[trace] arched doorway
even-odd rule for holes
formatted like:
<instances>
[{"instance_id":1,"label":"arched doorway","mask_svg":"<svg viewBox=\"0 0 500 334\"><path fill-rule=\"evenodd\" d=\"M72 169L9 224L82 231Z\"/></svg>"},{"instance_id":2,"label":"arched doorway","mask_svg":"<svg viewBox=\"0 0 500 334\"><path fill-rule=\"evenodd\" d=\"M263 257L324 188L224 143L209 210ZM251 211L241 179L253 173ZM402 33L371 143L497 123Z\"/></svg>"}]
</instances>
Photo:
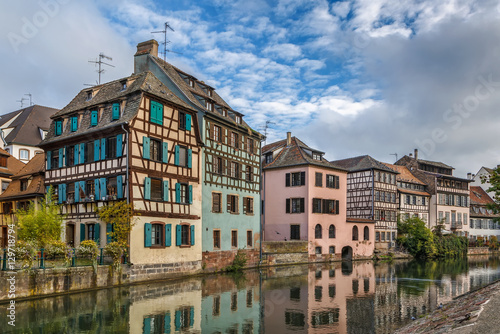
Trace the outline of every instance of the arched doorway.
<instances>
[{"instance_id":1,"label":"arched doorway","mask_svg":"<svg viewBox=\"0 0 500 334\"><path fill-rule=\"evenodd\" d=\"M342 248L342 260L345 261L351 261L352 259L352 248L350 246L346 246Z\"/></svg>"}]
</instances>

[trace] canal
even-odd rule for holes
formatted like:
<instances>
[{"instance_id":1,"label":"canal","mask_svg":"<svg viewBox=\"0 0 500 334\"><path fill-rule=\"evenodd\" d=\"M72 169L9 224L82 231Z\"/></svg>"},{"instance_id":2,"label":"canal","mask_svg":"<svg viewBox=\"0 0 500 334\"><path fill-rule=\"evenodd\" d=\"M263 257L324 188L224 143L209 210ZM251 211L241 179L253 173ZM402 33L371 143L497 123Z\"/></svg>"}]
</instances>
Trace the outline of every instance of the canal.
<instances>
[{"instance_id":1,"label":"canal","mask_svg":"<svg viewBox=\"0 0 500 334\"><path fill-rule=\"evenodd\" d=\"M500 261L499 257L477 256L462 260L449 260L436 262L396 261L392 263L352 262L267 268L260 271L249 271L239 275L214 275L167 282L144 284L39 299L16 303L16 328L7 325L6 304L0 305L4 314L0 318L0 333L163 333L291 333L389 333L418 317L435 309L440 303L444 303L456 296L485 285L500 278Z\"/></svg>"}]
</instances>

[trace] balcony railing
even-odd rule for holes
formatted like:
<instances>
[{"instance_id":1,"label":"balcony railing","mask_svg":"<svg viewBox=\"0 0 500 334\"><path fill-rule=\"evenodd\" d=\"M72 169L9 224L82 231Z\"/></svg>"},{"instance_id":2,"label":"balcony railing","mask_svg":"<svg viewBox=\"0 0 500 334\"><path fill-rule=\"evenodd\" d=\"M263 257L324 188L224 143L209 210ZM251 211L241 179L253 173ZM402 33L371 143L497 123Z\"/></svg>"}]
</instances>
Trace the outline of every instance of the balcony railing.
<instances>
[{"instance_id":1,"label":"balcony railing","mask_svg":"<svg viewBox=\"0 0 500 334\"><path fill-rule=\"evenodd\" d=\"M451 229L462 229L462 225L463 226L461 222L452 222L451 225Z\"/></svg>"}]
</instances>

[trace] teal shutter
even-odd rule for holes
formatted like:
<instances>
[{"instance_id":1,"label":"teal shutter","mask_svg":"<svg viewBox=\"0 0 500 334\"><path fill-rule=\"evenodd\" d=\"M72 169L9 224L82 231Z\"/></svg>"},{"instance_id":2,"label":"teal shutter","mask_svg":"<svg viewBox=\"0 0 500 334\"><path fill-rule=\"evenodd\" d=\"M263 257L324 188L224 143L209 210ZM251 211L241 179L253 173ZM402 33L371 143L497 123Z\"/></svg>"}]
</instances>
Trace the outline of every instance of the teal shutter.
<instances>
[{"instance_id":1,"label":"teal shutter","mask_svg":"<svg viewBox=\"0 0 500 334\"><path fill-rule=\"evenodd\" d=\"M181 325L181 314L182 314L180 310L176 310L175 313L175 331L180 331Z\"/></svg>"},{"instance_id":2,"label":"teal shutter","mask_svg":"<svg viewBox=\"0 0 500 334\"><path fill-rule=\"evenodd\" d=\"M58 203L61 204L62 202L62 184L58 184Z\"/></svg>"},{"instance_id":3,"label":"teal shutter","mask_svg":"<svg viewBox=\"0 0 500 334\"><path fill-rule=\"evenodd\" d=\"M80 146L80 151L79 149L80 157L80 164L84 164L85 162L85 143L81 143Z\"/></svg>"},{"instance_id":4,"label":"teal shutter","mask_svg":"<svg viewBox=\"0 0 500 334\"><path fill-rule=\"evenodd\" d=\"M64 150L65 149L61 148L60 147L59 152L58 167L61 168L63 167L64 151Z\"/></svg>"},{"instance_id":5,"label":"teal shutter","mask_svg":"<svg viewBox=\"0 0 500 334\"><path fill-rule=\"evenodd\" d=\"M144 181L144 199L146 200L150 200L151 196L151 179L148 177L146 177Z\"/></svg>"},{"instance_id":6,"label":"teal shutter","mask_svg":"<svg viewBox=\"0 0 500 334\"><path fill-rule=\"evenodd\" d=\"M79 182L75 182L74 185L75 192L74 195L74 199L76 203L80 201L79 193L80 194L79 188L80 184Z\"/></svg>"},{"instance_id":7,"label":"teal shutter","mask_svg":"<svg viewBox=\"0 0 500 334\"><path fill-rule=\"evenodd\" d=\"M82 201L87 194L86 193L86 182L84 181L80 181L80 194L81 194L83 195L78 197L80 197L80 201L81 199Z\"/></svg>"},{"instance_id":8,"label":"teal shutter","mask_svg":"<svg viewBox=\"0 0 500 334\"><path fill-rule=\"evenodd\" d=\"M52 153L53 152L49 151L47 153L47 170L50 170L51 168L51 161Z\"/></svg>"},{"instance_id":9,"label":"teal shutter","mask_svg":"<svg viewBox=\"0 0 500 334\"><path fill-rule=\"evenodd\" d=\"M55 135L58 136L62 134L62 121L56 121L55 126L56 124Z\"/></svg>"},{"instance_id":10,"label":"teal shutter","mask_svg":"<svg viewBox=\"0 0 500 334\"><path fill-rule=\"evenodd\" d=\"M176 145L175 148L175 162L174 162L176 166L179 166L179 154L180 156L179 151L180 149L178 145Z\"/></svg>"},{"instance_id":11,"label":"teal shutter","mask_svg":"<svg viewBox=\"0 0 500 334\"><path fill-rule=\"evenodd\" d=\"M94 188L95 192L95 199L96 201L100 200L99 183L99 179L95 179L94 182L95 190Z\"/></svg>"},{"instance_id":12,"label":"teal shutter","mask_svg":"<svg viewBox=\"0 0 500 334\"><path fill-rule=\"evenodd\" d=\"M188 168L192 168L192 149L188 149L187 152L187 159L188 157L187 166Z\"/></svg>"},{"instance_id":13,"label":"teal shutter","mask_svg":"<svg viewBox=\"0 0 500 334\"><path fill-rule=\"evenodd\" d=\"M163 125L163 105L159 103L157 103L157 114L156 119L157 117L157 123L161 125Z\"/></svg>"},{"instance_id":14,"label":"teal shutter","mask_svg":"<svg viewBox=\"0 0 500 334\"><path fill-rule=\"evenodd\" d=\"M116 157L120 157L122 156L123 146L123 134L118 134L116 138Z\"/></svg>"},{"instance_id":15,"label":"teal shutter","mask_svg":"<svg viewBox=\"0 0 500 334\"><path fill-rule=\"evenodd\" d=\"M181 244L181 237L182 229L181 225L176 225L176 246L180 246Z\"/></svg>"},{"instance_id":16,"label":"teal shutter","mask_svg":"<svg viewBox=\"0 0 500 334\"><path fill-rule=\"evenodd\" d=\"M118 199L122 199L123 197L123 176L119 175L118 177L117 175L117 197Z\"/></svg>"},{"instance_id":17,"label":"teal shutter","mask_svg":"<svg viewBox=\"0 0 500 334\"><path fill-rule=\"evenodd\" d=\"M144 136L143 139L143 158L146 159L150 159L150 138Z\"/></svg>"},{"instance_id":18,"label":"teal shutter","mask_svg":"<svg viewBox=\"0 0 500 334\"><path fill-rule=\"evenodd\" d=\"M112 242L111 234L113 231L113 225L114 224L108 223L106 225L106 243L108 244Z\"/></svg>"},{"instance_id":19,"label":"teal shutter","mask_svg":"<svg viewBox=\"0 0 500 334\"><path fill-rule=\"evenodd\" d=\"M94 161L99 161L100 155L100 140L98 139L94 141Z\"/></svg>"},{"instance_id":20,"label":"teal shutter","mask_svg":"<svg viewBox=\"0 0 500 334\"><path fill-rule=\"evenodd\" d=\"M193 198L192 185L189 185L188 188L188 192L189 204L192 204L193 200Z\"/></svg>"},{"instance_id":21,"label":"teal shutter","mask_svg":"<svg viewBox=\"0 0 500 334\"><path fill-rule=\"evenodd\" d=\"M120 107L119 103L115 103L113 104L112 119L115 120L116 120L120 118Z\"/></svg>"},{"instance_id":22,"label":"teal shutter","mask_svg":"<svg viewBox=\"0 0 500 334\"><path fill-rule=\"evenodd\" d=\"M66 194L67 196L67 186L66 184L62 184L62 201L66 201L67 199Z\"/></svg>"},{"instance_id":23,"label":"teal shutter","mask_svg":"<svg viewBox=\"0 0 500 334\"><path fill-rule=\"evenodd\" d=\"M165 246L171 246L171 228L172 224L165 224Z\"/></svg>"},{"instance_id":24,"label":"teal shutter","mask_svg":"<svg viewBox=\"0 0 500 334\"><path fill-rule=\"evenodd\" d=\"M170 312L167 312L164 317L164 334L169 333L171 333L171 321Z\"/></svg>"},{"instance_id":25,"label":"teal shutter","mask_svg":"<svg viewBox=\"0 0 500 334\"><path fill-rule=\"evenodd\" d=\"M176 183L175 188L175 201L176 203L180 203L181 201L181 185L180 183Z\"/></svg>"},{"instance_id":26,"label":"teal shutter","mask_svg":"<svg viewBox=\"0 0 500 334\"><path fill-rule=\"evenodd\" d=\"M106 138L102 138L101 141L101 153L100 151L101 160L105 160L106 158Z\"/></svg>"},{"instance_id":27,"label":"teal shutter","mask_svg":"<svg viewBox=\"0 0 500 334\"><path fill-rule=\"evenodd\" d=\"M79 144L76 144L74 147L74 165L78 165L79 163ZM83 164L83 161L82 162Z\"/></svg>"},{"instance_id":28,"label":"teal shutter","mask_svg":"<svg viewBox=\"0 0 500 334\"><path fill-rule=\"evenodd\" d=\"M80 224L80 242L84 241L85 239L85 224Z\"/></svg>"},{"instance_id":29,"label":"teal shutter","mask_svg":"<svg viewBox=\"0 0 500 334\"><path fill-rule=\"evenodd\" d=\"M50 186L46 186L45 189L46 187L46 194L50 193L49 192Z\"/></svg>"},{"instance_id":30,"label":"teal shutter","mask_svg":"<svg viewBox=\"0 0 500 334\"><path fill-rule=\"evenodd\" d=\"M101 178L100 181L100 197L106 197L107 193L106 180L107 182L106 178Z\"/></svg>"},{"instance_id":31,"label":"teal shutter","mask_svg":"<svg viewBox=\"0 0 500 334\"><path fill-rule=\"evenodd\" d=\"M185 129L186 131L190 131L191 129L191 124L192 116L188 114L186 114L185 117Z\"/></svg>"},{"instance_id":32,"label":"teal shutter","mask_svg":"<svg viewBox=\"0 0 500 334\"><path fill-rule=\"evenodd\" d=\"M194 323L194 307L190 307L190 322L189 326L192 327L193 327Z\"/></svg>"},{"instance_id":33,"label":"teal shutter","mask_svg":"<svg viewBox=\"0 0 500 334\"><path fill-rule=\"evenodd\" d=\"M74 116L76 117L71 117L71 131L73 132L77 131L78 127L78 117Z\"/></svg>"},{"instance_id":34,"label":"teal shutter","mask_svg":"<svg viewBox=\"0 0 500 334\"><path fill-rule=\"evenodd\" d=\"M95 224L95 229L94 240L97 244L99 248L100 234L100 224L98 223Z\"/></svg>"},{"instance_id":35,"label":"teal shutter","mask_svg":"<svg viewBox=\"0 0 500 334\"><path fill-rule=\"evenodd\" d=\"M69 149L66 145L64 148L65 155L64 153L65 161L65 166L69 166L70 165L69 160L69 156L68 151Z\"/></svg>"},{"instance_id":36,"label":"teal shutter","mask_svg":"<svg viewBox=\"0 0 500 334\"><path fill-rule=\"evenodd\" d=\"M162 145L162 162L164 163L168 163L168 144L167 142L163 142Z\"/></svg>"},{"instance_id":37,"label":"teal shutter","mask_svg":"<svg viewBox=\"0 0 500 334\"><path fill-rule=\"evenodd\" d=\"M144 247L151 247L152 243L151 239L152 233L152 227L150 223L145 223L144 226Z\"/></svg>"},{"instance_id":38,"label":"teal shutter","mask_svg":"<svg viewBox=\"0 0 500 334\"><path fill-rule=\"evenodd\" d=\"M97 126L98 122L98 112L97 110L93 110L92 112L91 110L91 126Z\"/></svg>"},{"instance_id":39,"label":"teal shutter","mask_svg":"<svg viewBox=\"0 0 500 334\"><path fill-rule=\"evenodd\" d=\"M143 334L151 334L151 318L144 318L143 321Z\"/></svg>"},{"instance_id":40,"label":"teal shutter","mask_svg":"<svg viewBox=\"0 0 500 334\"><path fill-rule=\"evenodd\" d=\"M195 225L191 225L190 228L191 245L195 245Z\"/></svg>"},{"instance_id":41,"label":"teal shutter","mask_svg":"<svg viewBox=\"0 0 500 334\"><path fill-rule=\"evenodd\" d=\"M154 123L157 123L157 108L156 103L155 101L151 101L151 103L150 108L151 106L150 115L150 121Z\"/></svg>"},{"instance_id":42,"label":"teal shutter","mask_svg":"<svg viewBox=\"0 0 500 334\"><path fill-rule=\"evenodd\" d=\"M164 180L163 183L163 201L168 201L169 199L169 184L168 180Z\"/></svg>"}]
</instances>

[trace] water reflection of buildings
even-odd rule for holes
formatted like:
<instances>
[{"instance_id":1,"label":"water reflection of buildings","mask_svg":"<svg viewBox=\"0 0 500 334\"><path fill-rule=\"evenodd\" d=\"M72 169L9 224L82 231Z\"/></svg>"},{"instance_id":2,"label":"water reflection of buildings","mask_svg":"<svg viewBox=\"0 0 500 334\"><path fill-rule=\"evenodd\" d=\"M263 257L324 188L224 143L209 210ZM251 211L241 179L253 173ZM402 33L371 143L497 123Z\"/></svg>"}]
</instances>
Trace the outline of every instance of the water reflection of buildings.
<instances>
[{"instance_id":1,"label":"water reflection of buildings","mask_svg":"<svg viewBox=\"0 0 500 334\"><path fill-rule=\"evenodd\" d=\"M346 262L322 266L302 267L275 268L269 269L263 284L263 302L265 309L263 323L265 333L276 333L283 332L308 333L374 333L373 299L375 287L373 264L369 262L358 263Z\"/></svg>"}]
</instances>

